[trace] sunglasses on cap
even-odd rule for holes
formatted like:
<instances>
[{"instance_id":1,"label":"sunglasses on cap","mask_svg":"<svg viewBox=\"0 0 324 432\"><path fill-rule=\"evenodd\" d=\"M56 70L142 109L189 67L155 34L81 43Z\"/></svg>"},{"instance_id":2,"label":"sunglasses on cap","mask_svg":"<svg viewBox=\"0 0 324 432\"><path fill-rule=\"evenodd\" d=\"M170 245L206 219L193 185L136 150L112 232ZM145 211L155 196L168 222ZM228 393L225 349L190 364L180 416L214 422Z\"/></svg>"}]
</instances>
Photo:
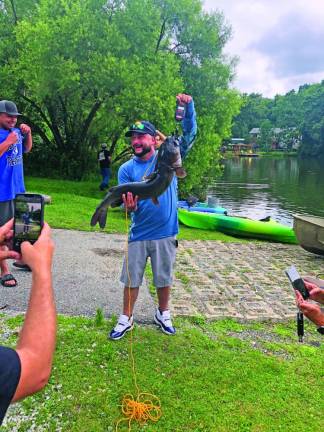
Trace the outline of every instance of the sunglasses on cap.
<instances>
[{"instance_id":1,"label":"sunglasses on cap","mask_svg":"<svg viewBox=\"0 0 324 432\"><path fill-rule=\"evenodd\" d=\"M132 130L142 130L140 131L144 130L145 126L142 122L138 121L134 123L131 127Z\"/></svg>"}]
</instances>

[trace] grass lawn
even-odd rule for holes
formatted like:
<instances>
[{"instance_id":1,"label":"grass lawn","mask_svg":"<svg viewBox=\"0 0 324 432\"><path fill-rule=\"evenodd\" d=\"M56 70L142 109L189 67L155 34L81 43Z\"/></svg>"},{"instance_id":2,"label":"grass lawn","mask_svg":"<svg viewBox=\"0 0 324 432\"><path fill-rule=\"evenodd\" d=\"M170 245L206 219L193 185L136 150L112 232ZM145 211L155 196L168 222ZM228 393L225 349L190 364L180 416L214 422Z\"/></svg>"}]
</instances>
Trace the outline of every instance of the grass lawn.
<instances>
[{"instance_id":1,"label":"grass lawn","mask_svg":"<svg viewBox=\"0 0 324 432\"><path fill-rule=\"evenodd\" d=\"M323 403L324 348L314 326L306 324L307 339L304 344L297 343L295 322L283 324L241 324L229 319L208 323L202 317L174 319L178 334L174 337L165 336L152 325L136 325L134 332L134 350L139 390L153 393L161 399L162 416L158 423L149 423L142 427L133 423L131 431L192 432L319 432L324 430ZM116 421L122 417L120 405L123 396L128 392L136 396L129 353L130 336L116 342L107 340L107 334L116 322L116 317L106 321L98 310L96 318L59 316L57 348L50 383L43 391L11 407L2 430L6 432L12 431L63 432L115 432ZM91 214L103 195L95 182L72 182L32 178L27 178L27 191L51 195L54 203L46 207L46 219L53 227L92 231L89 225ZM0 314L0 343L15 346L19 329L23 321L21 316L11 318ZM179 237L190 239L211 239L229 241L240 241L219 233L182 228ZM125 233L125 219L122 210L111 210L106 232ZM119 430L128 431L127 424L123 423Z\"/></svg>"},{"instance_id":2,"label":"grass lawn","mask_svg":"<svg viewBox=\"0 0 324 432\"><path fill-rule=\"evenodd\" d=\"M45 207L45 220L54 228L76 229L86 231L99 231L101 228L94 228L90 227L90 219L96 207L105 195L105 193L100 191L98 187L99 182L79 182L38 178L26 178L26 188L28 192L40 193L52 196L52 204ZM230 242L245 242L248 240L239 239L214 231L192 229L181 225L180 228L179 239L196 240L220 240ZM112 233L126 233L125 215L123 211L119 209L109 209L105 232Z\"/></svg>"},{"instance_id":3,"label":"grass lawn","mask_svg":"<svg viewBox=\"0 0 324 432\"><path fill-rule=\"evenodd\" d=\"M320 335L316 335L313 328L308 331L314 334L305 345L296 342L294 323L283 325L260 324L242 325L230 320L206 323L202 320L176 319L178 334L174 337L165 336L152 326L137 326L134 331L134 351L137 368L137 378L140 391L152 392L161 399L162 416L158 423L148 423L145 428L133 423L132 430L172 432L178 431L235 432L260 431L311 432L322 431L324 427L323 406L323 346L319 346ZM59 321L58 341L53 371L49 384L44 391L13 406L10 411L2 431L58 431L93 432L114 431L116 421L121 417L120 402L125 393L135 393L129 357L129 335L118 342L108 341L106 336L114 321L108 321L85 318L70 318L60 316ZM1 328L6 330L6 344L14 344L19 326L22 322L21 317L6 319L0 317ZM119 430L127 431L126 422Z\"/></svg>"}]
</instances>

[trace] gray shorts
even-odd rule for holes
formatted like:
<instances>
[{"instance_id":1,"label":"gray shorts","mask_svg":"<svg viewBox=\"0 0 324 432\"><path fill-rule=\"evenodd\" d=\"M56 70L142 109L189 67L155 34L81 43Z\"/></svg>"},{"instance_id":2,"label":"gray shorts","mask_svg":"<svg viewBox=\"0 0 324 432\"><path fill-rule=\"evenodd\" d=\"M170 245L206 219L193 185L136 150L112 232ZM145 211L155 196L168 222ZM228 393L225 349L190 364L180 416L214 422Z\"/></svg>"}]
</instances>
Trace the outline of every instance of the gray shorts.
<instances>
[{"instance_id":1,"label":"gray shorts","mask_svg":"<svg viewBox=\"0 0 324 432\"><path fill-rule=\"evenodd\" d=\"M148 257L150 257L153 275L153 282L156 288L160 288L172 285L173 275L173 268L176 256L177 241L174 236L157 240L147 240L131 242L128 245L128 269L127 271L126 258L125 256L120 280L125 286L138 287L142 284L144 272Z\"/></svg>"},{"instance_id":2,"label":"gray shorts","mask_svg":"<svg viewBox=\"0 0 324 432\"><path fill-rule=\"evenodd\" d=\"M4 225L7 222L14 216L14 200L10 200L8 201L4 201L0 202L0 226Z\"/></svg>"}]
</instances>

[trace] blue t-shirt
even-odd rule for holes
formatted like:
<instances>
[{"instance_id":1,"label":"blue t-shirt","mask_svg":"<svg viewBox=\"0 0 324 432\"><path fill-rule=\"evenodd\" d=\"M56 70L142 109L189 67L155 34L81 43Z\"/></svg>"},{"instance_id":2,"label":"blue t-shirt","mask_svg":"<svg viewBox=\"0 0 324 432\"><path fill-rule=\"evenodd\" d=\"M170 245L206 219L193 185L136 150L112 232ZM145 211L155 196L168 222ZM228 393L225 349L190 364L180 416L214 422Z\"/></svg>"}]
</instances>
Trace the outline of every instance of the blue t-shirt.
<instances>
[{"instance_id":1,"label":"blue t-shirt","mask_svg":"<svg viewBox=\"0 0 324 432\"><path fill-rule=\"evenodd\" d=\"M132 222L130 232L129 241L152 240L156 240L176 235L178 231L177 200L178 200L177 187L177 179L175 175L170 185L164 193L158 197L159 205L155 205L151 199L143 200L138 202L137 210L131 214ZM144 175L146 176L152 173L154 169L155 164L154 155L146 162L135 156L120 167L118 173L118 180L119 184L130 182L142 181ZM182 123L183 135L180 139L180 147L182 159L184 158L192 146L197 130L195 109L193 101L187 104L186 115Z\"/></svg>"},{"instance_id":2,"label":"blue t-shirt","mask_svg":"<svg viewBox=\"0 0 324 432\"><path fill-rule=\"evenodd\" d=\"M23 151L24 153L23 137L19 128L15 128L11 130L17 133L18 137L18 142L10 146L4 154L0 158L0 202L11 200L15 198L16 194L25 192L23 168ZM6 139L10 131L4 129L0 129L0 149L2 144Z\"/></svg>"},{"instance_id":3,"label":"blue t-shirt","mask_svg":"<svg viewBox=\"0 0 324 432\"><path fill-rule=\"evenodd\" d=\"M0 425L1 425L7 410L15 393L20 379L21 371L21 364L20 359L16 351L10 348L0 346Z\"/></svg>"}]
</instances>

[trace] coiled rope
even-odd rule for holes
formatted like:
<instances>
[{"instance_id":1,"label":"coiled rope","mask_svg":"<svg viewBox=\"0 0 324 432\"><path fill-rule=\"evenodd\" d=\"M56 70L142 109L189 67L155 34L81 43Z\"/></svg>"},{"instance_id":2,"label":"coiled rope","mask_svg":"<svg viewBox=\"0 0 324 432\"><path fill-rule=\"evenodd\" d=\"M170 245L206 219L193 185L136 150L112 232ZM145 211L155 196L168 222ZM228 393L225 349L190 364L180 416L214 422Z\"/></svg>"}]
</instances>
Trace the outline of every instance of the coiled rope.
<instances>
[{"instance_id":1,"label":"coiled rope","mask_svg":"<svg viewBox=\"0 0 324 432\"><path fill-rule=\"evenodd\" d=\"M160 399L153 394L145 392L140 392L137 382L136 368L135 359L133 351L133 329L131 329L130 334L129 352L130 356L134 385L136 389L136 398L131 394L127 394L123 396L121 407L124 416L116 422L116 432L119 430L119 425L123 422L128 422L128 431L131 431L131 425L132 421L136 421L142 425L146 423L150 420L154 422L158 421L162 415ZM125 262L128 278L128 285L129 309L130 311L131 287L131 281L128 262L128 235L126 236L125 257ZM128 234L128 220L127 207L125 210L125 216L126 231Z\"/></svg>"}]
</instances>

